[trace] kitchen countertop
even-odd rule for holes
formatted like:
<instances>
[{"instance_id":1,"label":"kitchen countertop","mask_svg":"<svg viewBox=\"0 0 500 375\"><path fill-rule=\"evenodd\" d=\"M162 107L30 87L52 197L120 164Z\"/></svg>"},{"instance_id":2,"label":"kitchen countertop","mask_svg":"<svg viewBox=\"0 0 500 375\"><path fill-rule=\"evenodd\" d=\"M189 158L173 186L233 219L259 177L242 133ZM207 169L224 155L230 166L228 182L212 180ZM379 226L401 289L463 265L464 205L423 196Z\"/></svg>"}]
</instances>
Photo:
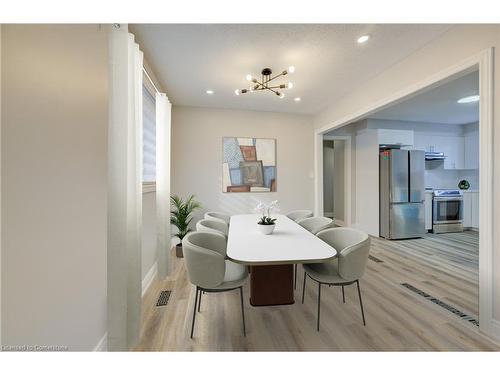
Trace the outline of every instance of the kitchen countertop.
<instances>
[{"instance_id":1,"label":"kitchen countertop","mask_svg":"<svg viewBox=\"0 0 500 375\"><path fill-rule=\"evenodd\" d=\"M464 193L479 193L479 190L477 189L469 189L467 190L461 190L463 194ZM436 190L447 190L445 189L433 189L431 190L427 188L425 190L425 194L433 194L433 191Z\"/></svg>"}]
</instances>

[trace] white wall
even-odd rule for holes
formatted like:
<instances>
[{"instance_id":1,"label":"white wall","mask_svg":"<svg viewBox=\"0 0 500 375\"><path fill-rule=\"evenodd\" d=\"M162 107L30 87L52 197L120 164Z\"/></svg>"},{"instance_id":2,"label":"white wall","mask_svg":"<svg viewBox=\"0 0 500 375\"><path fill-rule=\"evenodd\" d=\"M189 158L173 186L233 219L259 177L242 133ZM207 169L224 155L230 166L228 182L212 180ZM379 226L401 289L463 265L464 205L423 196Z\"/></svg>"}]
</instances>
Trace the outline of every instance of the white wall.
<instances>
[{"instance_id":1,"label":"white wall","mask_svg":"<svg viewBox=\"0 0 500 375\"><path fill-rule=\"evenodd\" d=\"M53 26L4 25L2 32L2 168L2 305L2 345L66 345L69 350L92 350L106 332L106 272L107 112L107 41L106 32L95 25Z\"/></svg>"},{"instance_id":2,"label":"white wall","mask_svg":"<svg viewBox=\"0 0 500 375\"><path fill-rule=\"evenodd\" d=\"M184 197L194 193L204 206L204 210L216 210L231 213L250 213L258 200L266 201L279 200L282 214L295 209L313 209L313 189L314 185L313 166L313 139L312 126L309 117L266 112L243 111L174 106L172 112L172 177L171 182L172 192ZM222 136L255 137L277 138L277 192L269 193L222 193Z\"/></svg>"},{"instance_id":3,"label":"white wall","mask_svg":"<svg viewBox=\"0 0 500 375\"><path fill-rule=\"evenodd\" d=\"M500 60L497 55L500 47L500 25L457 25L441 36L361 86L340 100L333 103L321 113L314 117L314 128L322 128L342 119L347 118L356 113L361 113L374 103L378 102L412 86L442 71L491 47L495 47L494 71L500 72ZM497 329L500 333L500 265L500 231L496 230L494 234L493 276L495 288L493 292L494 316L498 325ZM494 131L494 156L493 165L500 166L500 131ZM494 196L500 196L500 174L495 166L494 181ZM495 74L493 88L495 98L500 97L500 74ZM500 217L500 200L495 200L493 204L494 218ZM500 117L494 116L494 129L500 129ZM492 224L497 227L496 221ZM496 99L494 106L498 105ZM494 107L493 112L497 112Z\"/></svg>"},{"instance_id":4,"label":"white wall","mask_svg":"<svg viewBox=\"0 0 500 375\"><path fill-rule=\"evenodd\" d=\"M345 220L345 150L345 140L334 140L334 158L333 181L334 189L333 187L334 210L334 214L335 219L343 221Z\"/></svg>"},{"instance_id":5,"label":"white wall","mask_svg":"<svg viewBox=\"0 0 500 375\"><path fill-rule=\"evenodd\" d=\"M143 193L142 218L143 221L142 226L142 246L141 250L142 254L141 261L141 271L143 283L144 284L146 278L157 260L156 240L157 242L156 233L156 192L151 192Z\"/></svg>"},{"instance_id":6,"label":"white wall","mask_svg":"<svg viewBox=\"0 0 500 375\"><path fill-rule=\"evenodd\" d=\"M356 217L355 226L374 236L379 236L379 165L378 152L379 148L377 130L367 129L356 135L356 144L355 148L356 162L356 167L355 171L356 179L355 191L356 201Z\"/></svg>"},{"instance_id":7,"label":"white wall","mask_svg":"<svg viewBox=\"0 0 500 375\"><path fill-rule=\"evenodd\" d=\"M334 154L334 140L323 140L323 193L324 197L323 202L323 206L324 215L334 215L334 173L335 169Z\"/></svg>"},{"instance_id":8,"label":"white wall","mask_svg":"<svg viewBox=\"0 0 500 375\"><path fill-rule=\"evenodd\" d=\"M344 210L345 210L345 140L323 140L323 192L324 196L323 203L323 211L325 216L332 216L337 220L344 222L345 218Z\"/></svg>"}]
</instances>

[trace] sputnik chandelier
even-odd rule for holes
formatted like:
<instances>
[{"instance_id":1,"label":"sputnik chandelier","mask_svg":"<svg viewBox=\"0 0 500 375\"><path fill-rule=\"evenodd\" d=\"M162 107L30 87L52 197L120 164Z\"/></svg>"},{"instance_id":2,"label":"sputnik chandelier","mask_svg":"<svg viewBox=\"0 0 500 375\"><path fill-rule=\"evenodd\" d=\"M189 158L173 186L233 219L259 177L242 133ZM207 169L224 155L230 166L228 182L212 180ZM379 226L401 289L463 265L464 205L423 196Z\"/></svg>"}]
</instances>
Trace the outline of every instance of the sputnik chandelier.
<instances>
[{"instance_id":1,"label":"sputnik chandelier","mask_svg":"<svg viewBox=\"0 0 500 375\"><path fill-rule=\"evenodd\" d=\"M247 81L251 82L251 86L248 88L239 89L235 90L235 95L245 94L250 92L263 91L268 90L272 92L281 98L285 98L285 94L278 90L285 89L290 89L294 86L292 82L277 84L276 82L270 83L280 77L293 73L295 70L295 66L290 66L289 68L274 76L272 76L272 70L269 68L264 68L261 73L261 81L249 74L246 77Z\"/></svg>"}]
</instances>

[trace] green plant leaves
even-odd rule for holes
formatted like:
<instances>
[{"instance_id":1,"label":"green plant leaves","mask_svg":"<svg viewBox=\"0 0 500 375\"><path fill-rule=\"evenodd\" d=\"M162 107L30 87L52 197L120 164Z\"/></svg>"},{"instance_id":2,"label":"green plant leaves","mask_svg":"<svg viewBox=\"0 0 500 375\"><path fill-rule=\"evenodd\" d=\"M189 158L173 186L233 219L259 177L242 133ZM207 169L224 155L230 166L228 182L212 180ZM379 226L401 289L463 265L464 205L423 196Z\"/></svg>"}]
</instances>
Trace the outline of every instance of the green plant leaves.
<instances>
[{"instance_id":1,"label":"green plant leaves","mask_svg":"<svg viewBox=\"0 0 500 375\"><path fill-rule=\"evenodd\" d=\"M172 236L177 237L181 240L191 231L189 225L193 219L192 214L195 210L202 207L200 202L196 201L194 195L189 196L185 203L182 198L176 195L172 195L170 198L171 202L171 217L170 222L177 228L178 232Z\"/></svg>"},{"instance_id":2,"label":"green plant leaves","mask_svg":"<svg viewBox=\"0 0 500 375\"><path fill-rule=\"evenodd\" d=\"M265 215L261 217L258 222L259 225L271 225L275 224L275 223L277 219L275 218L273 219L269 216L265 216Z\"/></svg>"}]
</instances>

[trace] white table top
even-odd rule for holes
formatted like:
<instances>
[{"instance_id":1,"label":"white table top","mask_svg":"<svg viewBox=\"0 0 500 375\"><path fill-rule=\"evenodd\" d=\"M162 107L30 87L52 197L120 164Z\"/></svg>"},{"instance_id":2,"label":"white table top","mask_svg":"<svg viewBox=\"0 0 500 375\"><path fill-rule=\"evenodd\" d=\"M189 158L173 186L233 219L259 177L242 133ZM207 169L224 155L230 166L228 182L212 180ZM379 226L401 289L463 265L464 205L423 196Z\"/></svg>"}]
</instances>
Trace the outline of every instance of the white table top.
<instances>
[{"instance_id":1,"label":"white table top","mask_svg":"<svg viewBox=\"0 0 500 375\"><path fill-rule=\"evenodd\" d=\"M284 215L272 215L277 218L276 227L272 235L265 235L260 233L257 224L260 215L253 214L249 215L231 215L227 246L227 256L235 262L250 265L290 264L297 263L313 263L333 258L337 255L337 251L332 247Z\"/></svg>"}]
</instances>

